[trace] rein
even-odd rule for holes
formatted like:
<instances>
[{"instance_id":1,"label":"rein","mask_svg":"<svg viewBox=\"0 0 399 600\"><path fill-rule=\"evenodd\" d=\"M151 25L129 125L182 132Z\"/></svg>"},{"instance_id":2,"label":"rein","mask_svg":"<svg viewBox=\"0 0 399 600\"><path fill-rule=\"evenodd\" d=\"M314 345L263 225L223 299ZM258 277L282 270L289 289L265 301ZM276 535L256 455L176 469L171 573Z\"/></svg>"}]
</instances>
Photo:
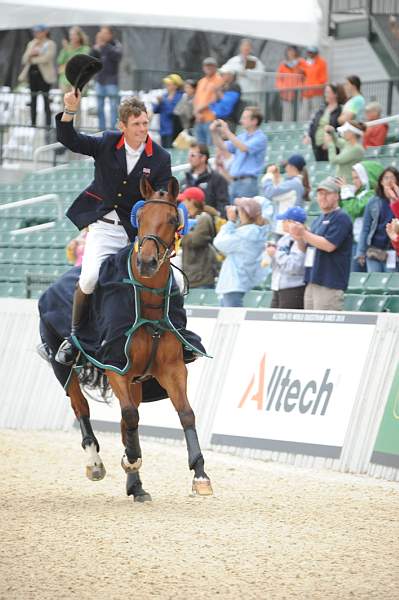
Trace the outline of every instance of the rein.
<instances>
[{"instance_id":1,"label":"rein","mask_svg":"<svg viewBox=\"0 0 399 600\"><path fill-rule=\"evenodd\" d=\"M143 374L135 378L133 383L142 383L151 377L151 370L155 359L161 336L166 331L170 329L168 325L168 310L170 297L181 293L178 289L176 292L171 292L172 276L172 272L170 268L168 280L165 286L160 288L154 288L147 286L136 279L130 269L130 260L129 263L129 279L124 279L123 282L133 285L136 297L136 322L131 333L143 325L152 339L151 352L144 370ZM138 236L134 249L139 257L145 241L152 241L156 244L157 254L158 270L166 261L172 257L175 249L176 237L176 233L180 222L178 210L175 204L166 200L147 200L145 204L160 204L172 206L176 212L176 226L174 236L172 240L169 244L157 235L151 234L145 235L140 238ZM141 317L141 308L159 309L164 309L164 313L162 319L145 319ZM139 291L146 291L156 295L162 296L162 302L158 305L144 302L140 296ZM161 248L164 249L163 255Z\"/></svg>"}]
</instances>

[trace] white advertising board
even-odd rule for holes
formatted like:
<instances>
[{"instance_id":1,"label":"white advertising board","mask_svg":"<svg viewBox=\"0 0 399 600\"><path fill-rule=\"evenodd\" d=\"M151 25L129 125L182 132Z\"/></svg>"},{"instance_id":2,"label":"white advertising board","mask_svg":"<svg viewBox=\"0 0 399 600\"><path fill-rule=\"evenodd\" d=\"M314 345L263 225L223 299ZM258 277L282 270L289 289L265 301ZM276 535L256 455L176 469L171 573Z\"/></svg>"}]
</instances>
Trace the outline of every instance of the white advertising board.
<instances>
[{"instance_id":1,"label":"white advertising board","mask_svg":"<svg viewBox=\"0 0 399 600\"><path fill-rule=\"evenodd\" d=\"M270 311L266 312L248 311L240 329L230 362L216 414L211 441L213 444L263 449L335 458L339 458L376 322L376 316L359 314L290 312Z\"/></svg>"},{"instance_id":2,"label":"white advertising board","mask_svg":"<svg viewBox=\"0 0 399 600\"><path fill-rule=\"evenodd\" d=\"M183 431L177 414L169 398L158 401L143 403L139 407L140 421L140 434L183 439ZM199 335L207 352L211 354L210 346L215 323L218 313L218 309L205 310L199 309L187 309L188 319L187 328ZM93 401L90 402L91 419L95 428L104 430L119 430L121 415L119 401L113 396L110 404ZM187 366L188 374L188 399L195 413L196 408L195 401L198 384L205 361L212 360L203 356Z\"/></svg>"}]
</instances>

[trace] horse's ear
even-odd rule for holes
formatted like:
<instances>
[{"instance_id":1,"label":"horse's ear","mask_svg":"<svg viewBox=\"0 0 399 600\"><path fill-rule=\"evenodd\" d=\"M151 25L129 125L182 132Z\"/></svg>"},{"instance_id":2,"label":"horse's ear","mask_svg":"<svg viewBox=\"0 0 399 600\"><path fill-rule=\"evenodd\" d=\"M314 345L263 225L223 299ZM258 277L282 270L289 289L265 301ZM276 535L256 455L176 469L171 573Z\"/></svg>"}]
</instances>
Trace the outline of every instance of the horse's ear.
<instances>
[{"instance_id":1,"label":"horse's ear","mask_svg":"<svg viewBox=\"0 0 399 600\"><path fill-rule=\"evenodd\" d=\"M142 196L144 199L148 199L152 197L154 193L154 191L149 180L147 176L142 176L140 180L140 192Z\"/></svg>"},{"instance_id":2,"label":"horse's ear","mask_svg":"<svg viewBox=\"0 0 399 600\"><path fill-rule=\"evenodd\" d=\"M179 185L178 181L175 177L171 177L168 183L168 196L169 200L173 201L177 201L176 200L179 194Z\"/></svg>"}]
</instances>

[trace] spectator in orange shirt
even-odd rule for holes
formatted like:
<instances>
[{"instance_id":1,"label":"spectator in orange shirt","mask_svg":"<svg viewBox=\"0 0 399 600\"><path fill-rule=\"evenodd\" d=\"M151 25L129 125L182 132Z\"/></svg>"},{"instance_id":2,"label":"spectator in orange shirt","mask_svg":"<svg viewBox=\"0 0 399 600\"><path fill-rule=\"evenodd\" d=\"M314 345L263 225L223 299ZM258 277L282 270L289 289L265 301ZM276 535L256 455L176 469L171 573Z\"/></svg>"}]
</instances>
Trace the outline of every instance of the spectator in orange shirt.
<instances>
[{"instance_id":1,"label":"spectator in orange shirt","mask_svg":"<svg viewBox=\"0 0 399 600\"><path fill-rule=\"evenodd\" d=\"M314 46L309 46L306 51L306 58L299 61L299 64L305 74L304 87L309 89L305 89L302 94L303 100L303 113L302 118L306 120L310 118L311 114L318 109L322 101L324 90L324 86L328 80L328 69L326 61L320 56L318 48Z\"/></svg>"},{"instance_id":2,"label":"spectator in orange shirt","mask_svg":"<svg viewBox=\"0 0 399 600\"><path fill-rule=\"evenodd\" d=\"M294 103L296 96L295 88L303 86L304 72L300 65L300 58L298 48L295 46L288 46L285 51L285 60L278 65L276 81L276 88L280 90L280 96L282 104L282 121L292 121L294 117Z\"/></svg>"},{"instance_id":3,"label":"spectator in orange shirt","mask_svg":"<svg viewBox=\"0 0 399 600\"><path fill-rule=\"evenodd\" d=\"M363 146L366 148L372 146L380 146L384 145L388 131L388 126L387 122L386 123L368 126L363 138ZM381 118L382 108L378 102L370 102L365 109L365 117L366 122L376 120Z\"/></svg>"},{"instance_id":4,"label":"spectator in orange shirt","mask_svg":"<svg viewBox=\"0 0 399 600\"><path fill-rule=\"evenodd\" d=\"M212 56L204 59L202 64L203 70L205 76L198 81L193 101L195 121L194 135L198 143L212 145L212 137L209 129L211 122L215 119L215 115L209 107L210 104L216 101L216 92L223 84L223 78L217 72L217 62Z\"/></svg>"}]
</instances>

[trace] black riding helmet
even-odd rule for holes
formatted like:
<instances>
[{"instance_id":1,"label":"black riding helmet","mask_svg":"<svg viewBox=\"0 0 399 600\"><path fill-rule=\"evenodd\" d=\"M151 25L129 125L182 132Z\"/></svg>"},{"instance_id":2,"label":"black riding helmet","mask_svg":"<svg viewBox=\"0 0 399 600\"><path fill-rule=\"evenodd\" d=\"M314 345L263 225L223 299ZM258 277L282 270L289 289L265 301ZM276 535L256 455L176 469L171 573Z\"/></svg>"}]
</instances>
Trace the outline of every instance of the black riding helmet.
<instances>
[{"instance_id":1,"label":"black riding helmet","mask_svg":"<svg viewBox=\"0 0 399 600\"><path fill-rule=\"evenodd\" d=\"M94 57L86 54L77 54L70 59L66 64L65 69L65 75L70 84L75 88L81 91L83 88L90 80L96 74L101 70L103 66L101 61Z\"/></svg>"}]
</instances>

